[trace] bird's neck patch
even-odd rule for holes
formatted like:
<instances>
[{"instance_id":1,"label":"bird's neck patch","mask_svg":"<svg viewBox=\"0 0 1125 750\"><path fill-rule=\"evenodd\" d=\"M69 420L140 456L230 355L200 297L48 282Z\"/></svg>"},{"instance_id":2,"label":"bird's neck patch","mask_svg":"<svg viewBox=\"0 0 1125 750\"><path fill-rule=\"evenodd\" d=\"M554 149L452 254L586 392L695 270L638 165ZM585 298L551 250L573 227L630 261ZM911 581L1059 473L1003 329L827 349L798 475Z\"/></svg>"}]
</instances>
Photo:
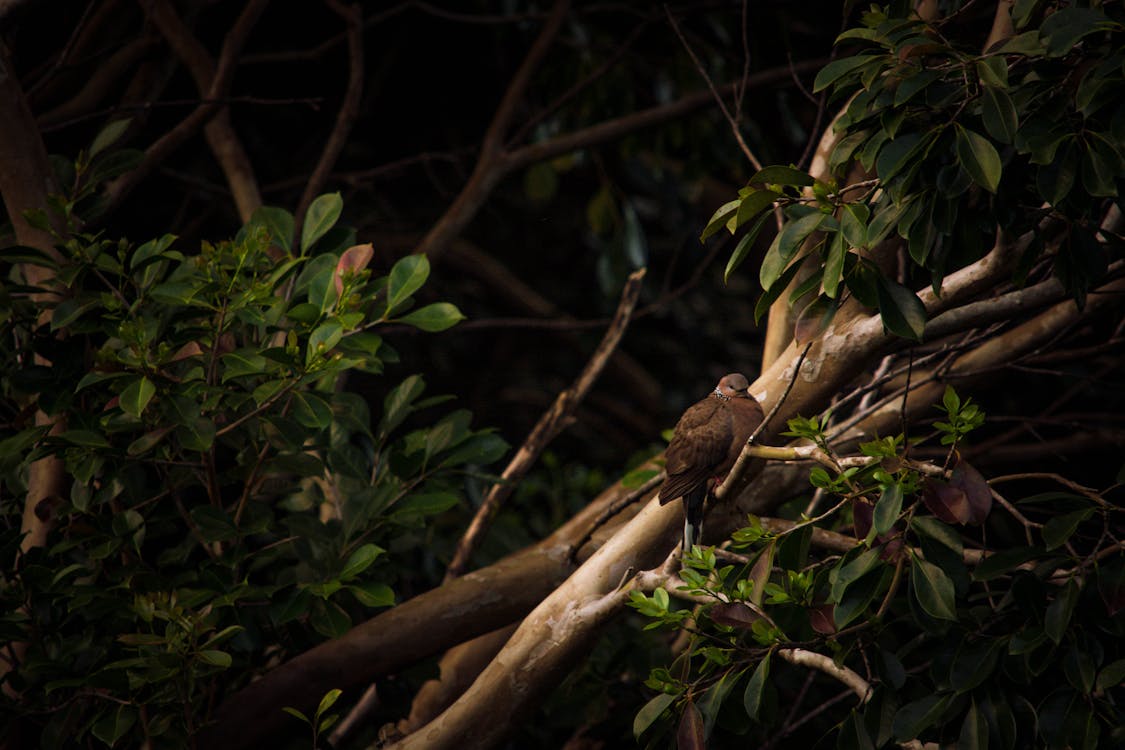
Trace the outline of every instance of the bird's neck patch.
<instances>
[{"instance_id":1,"label":"bird's neck patch","mask_svg":"<svg viewBox=\"0 0 1125 750\"><path fill-rule=\"evenodd\" d=\"M729 401L731 397L722 393L717 387L712 393L712 395L718 398L723 401Z\"/></svg>"}]
</instances>

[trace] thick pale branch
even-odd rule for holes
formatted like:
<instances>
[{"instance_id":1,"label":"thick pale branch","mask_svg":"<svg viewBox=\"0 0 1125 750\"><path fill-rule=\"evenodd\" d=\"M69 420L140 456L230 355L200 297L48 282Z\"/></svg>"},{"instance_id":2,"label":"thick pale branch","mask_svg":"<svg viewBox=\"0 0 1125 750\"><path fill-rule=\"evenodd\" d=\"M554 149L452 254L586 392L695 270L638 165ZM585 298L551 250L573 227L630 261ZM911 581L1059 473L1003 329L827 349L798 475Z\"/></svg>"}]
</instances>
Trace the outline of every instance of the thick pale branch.
<instances>
[{"instance_id":1,"label":"thick pale branch","mask_svg":"<svg viewBox=\"0 0 1125 750\"><path fill-rule=\"evenodd\" d=\"M857 673L850 669L836 663L831 657L818 653L799 648L782 648L777 650L778 656L795 665L816 669L839 681L856 693L862 703L866 703L871 693L871 685Z\"/></svg>"}]
</instances>

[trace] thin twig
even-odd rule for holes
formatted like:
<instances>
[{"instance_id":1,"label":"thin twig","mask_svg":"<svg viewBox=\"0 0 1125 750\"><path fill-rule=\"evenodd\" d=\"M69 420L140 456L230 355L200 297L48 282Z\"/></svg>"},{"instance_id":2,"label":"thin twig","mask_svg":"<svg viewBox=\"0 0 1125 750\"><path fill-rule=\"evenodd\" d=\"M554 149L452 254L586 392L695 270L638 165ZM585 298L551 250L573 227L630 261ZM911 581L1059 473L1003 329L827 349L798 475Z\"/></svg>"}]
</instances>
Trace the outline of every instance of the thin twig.
<instances>
[{"instance_id":1,"label":"thin twig","mask_svg":"<svg viewBox=\"0 0 1125 750\"><path fill-rule=\"evenodd\" d=\"M336 0L325 0L329 7L346 22L347 28L349 70L347 87L333 129L299 200L295 214L295 236L299 237L304 217L308 207L323 187L341 153L358 115L364 86L364 50L362 28L362 11L358 4L344 5Z\"/></svg>"},{"instance_id":2,"label":"thin twig","mask_svg":"<svg viewBox=\"0 0 1125 750\"><path fill-rule=\"evenodd\" d=\"M695 65L697 70L708 86L729 125L737 143L748 160L756 170L762 170L762 164L753 153L746 142L741 132L738 121L728 108L722 96L691 46L686 39L669 7L665 4L664 9L671 26ZM748 76L745 72L737 87L744 92Z\"/></svg>"},{"instance_id":3,"label":"thin twig","mask_svg":"<svg viewBox=\"0 0 1125 750\"><path fill-rule=\"evenodd\" d=\"M530 469L546 445L565 429L574 410L585 397L618 344L628 325L639 295L645 272L643 268L630 275L624 287L614 319L595 352L571 387L559 394L548 411L543 414L502 474L499 482L491 488L459 543L447 570L446 581L459 576L467 569L471 555L479 545L499 508Z\"/></svg>"}]
</instances>

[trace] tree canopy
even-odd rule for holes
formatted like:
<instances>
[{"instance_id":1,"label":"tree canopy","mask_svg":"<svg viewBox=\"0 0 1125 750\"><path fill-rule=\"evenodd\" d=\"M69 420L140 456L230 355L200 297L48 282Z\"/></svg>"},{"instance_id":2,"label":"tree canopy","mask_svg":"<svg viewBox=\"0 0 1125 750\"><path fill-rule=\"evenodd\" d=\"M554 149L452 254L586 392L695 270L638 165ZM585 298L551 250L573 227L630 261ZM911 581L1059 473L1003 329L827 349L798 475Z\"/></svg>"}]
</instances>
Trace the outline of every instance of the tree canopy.
<instances>
[{"instance_id":1,"label":"tree canopy","mask_svg":"<svg viewBox=\"0 0 1125 750\"><path fill-rule=\"evenodd\" d=\"M1125 10L1119 2L647 3L239 3L97 0L86 3L0 3L0 267L0 570L2 738L11 747L702 747L1111 747L1125 742L1125 579L1122 348L1125 281ZM675 416L729 371L747 372L767 419L709 500L703 545L679 550L679 507L654 500Z\"/></svg>"}]
</instances>

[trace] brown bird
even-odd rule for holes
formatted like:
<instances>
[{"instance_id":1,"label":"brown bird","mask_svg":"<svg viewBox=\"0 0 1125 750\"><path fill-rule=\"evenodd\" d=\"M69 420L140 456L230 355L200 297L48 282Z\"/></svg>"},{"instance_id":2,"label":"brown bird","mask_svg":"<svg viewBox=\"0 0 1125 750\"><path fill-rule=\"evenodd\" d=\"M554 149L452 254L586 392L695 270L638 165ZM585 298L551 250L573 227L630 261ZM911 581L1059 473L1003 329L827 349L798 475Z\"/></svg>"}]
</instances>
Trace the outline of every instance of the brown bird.
<instances>
[{"instance_id":1,"label":"brown bird","mask_svg":"<svg viewBox=\"0 0 1125 750\"><path fill-rule=\"evenodd\" d=\"M741 373L730 373L721 378L714 390L705 398L687 409L676 424L673 437L666 451L666 478L659 492L660 504L665 504L677 498L683 497L685 521L683 547L685 553L701 539L704 503L711 490L710 480L717 477L721 480L733 466L747 440L764 418L762 407L748 391L749 381Z\"/></svg>"}]
</instances>

